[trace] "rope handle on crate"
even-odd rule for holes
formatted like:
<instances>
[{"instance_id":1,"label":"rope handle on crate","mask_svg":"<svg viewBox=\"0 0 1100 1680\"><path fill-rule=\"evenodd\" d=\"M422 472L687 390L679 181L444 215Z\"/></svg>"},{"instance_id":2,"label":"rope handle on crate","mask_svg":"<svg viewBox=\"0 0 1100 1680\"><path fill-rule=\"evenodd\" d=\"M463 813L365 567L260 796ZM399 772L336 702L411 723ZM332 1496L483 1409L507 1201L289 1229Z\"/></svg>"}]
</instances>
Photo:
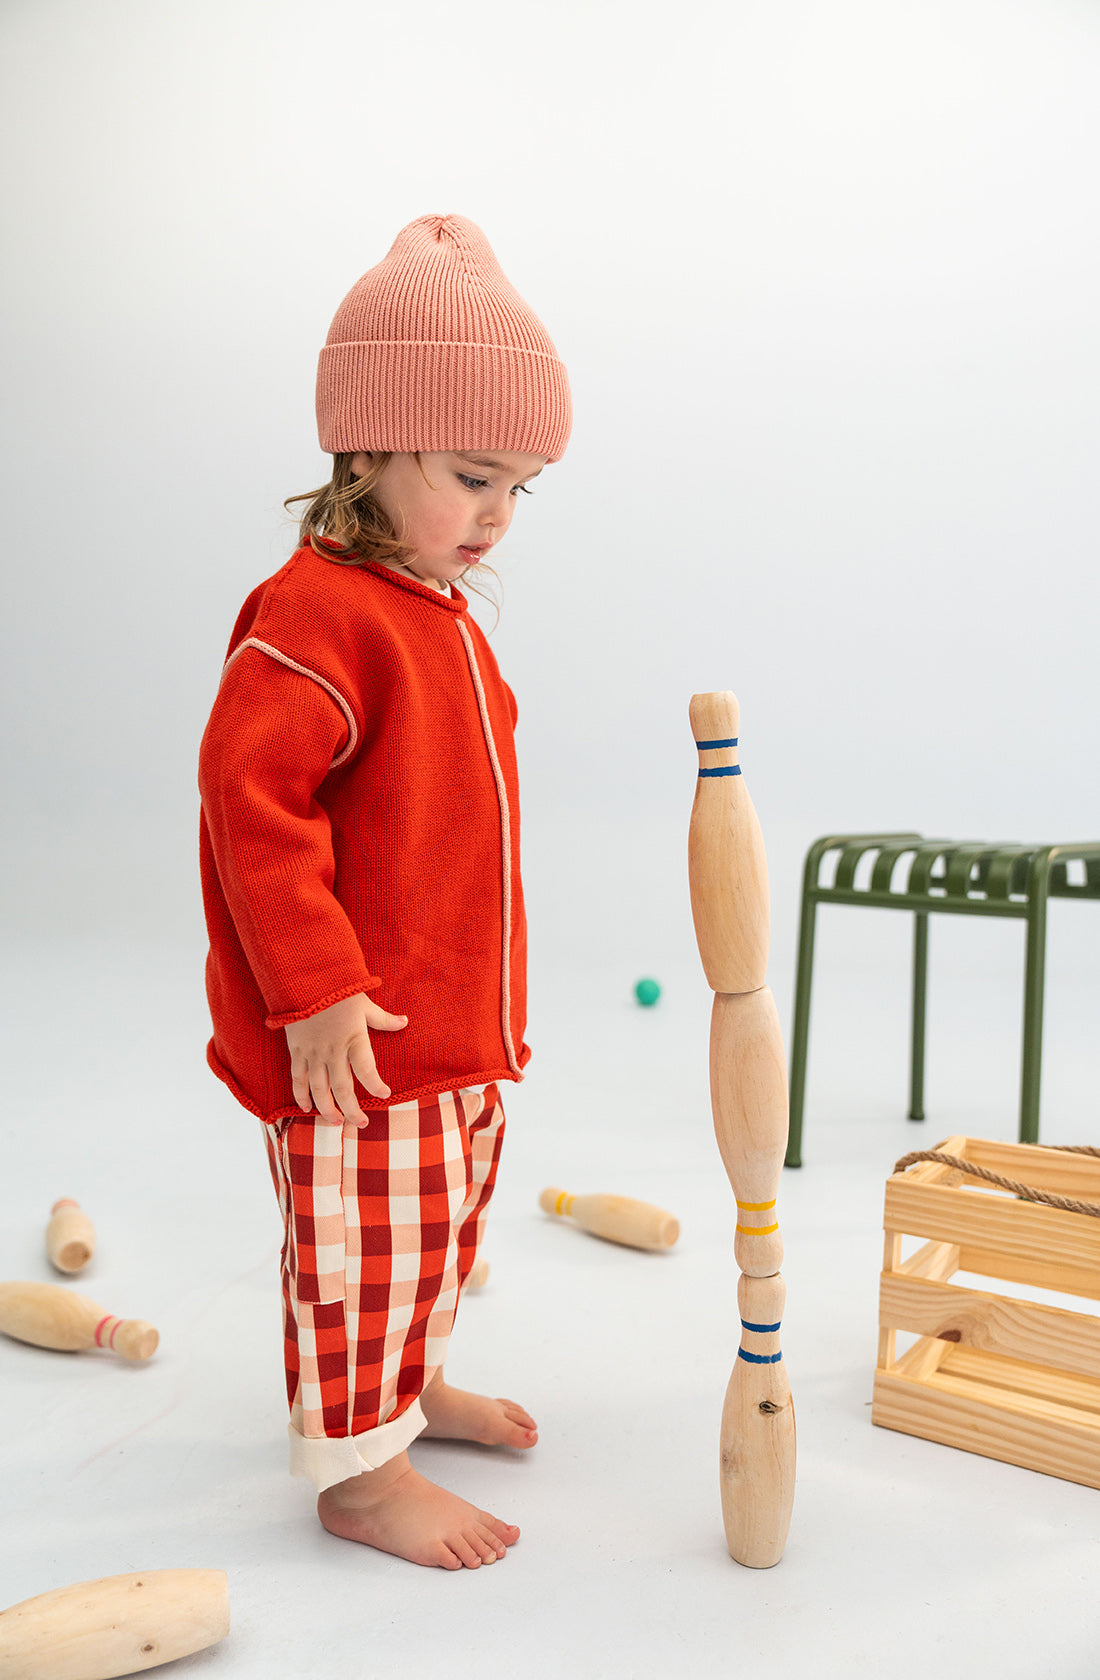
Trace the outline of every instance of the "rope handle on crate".
<instances>
[{"instance_id":1,"label":"rope handle on crate","mask_svg":"<svg viewBox=\"0 0 1100 1680\"><path fill-rule=\"evenodd\" d=\"M1077 1200L1011 1180L957 1156L938 1150L911 1152L896 1162L893 1172L898 1173L921 1161L932 1161L951 1166L969 1176L981 1179L1003 1188L1027 1200L1044 1204L1063 1210L1100 1218L1100 1203ZM1089 1146L1058 1146L1044 1145L1046 1148L1100 1158L1100 1148Z\"/></svg>"}]
</instances>

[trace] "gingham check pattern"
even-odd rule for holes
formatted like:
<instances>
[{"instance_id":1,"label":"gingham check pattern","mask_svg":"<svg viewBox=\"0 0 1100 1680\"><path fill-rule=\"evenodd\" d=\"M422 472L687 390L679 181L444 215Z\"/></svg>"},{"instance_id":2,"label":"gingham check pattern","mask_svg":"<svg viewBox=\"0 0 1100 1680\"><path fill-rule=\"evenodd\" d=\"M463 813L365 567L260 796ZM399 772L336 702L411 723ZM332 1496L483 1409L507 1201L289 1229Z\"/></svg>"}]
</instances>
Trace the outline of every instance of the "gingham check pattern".
<instances>
[{"instance_id":1,"label":"gingham check pattern","mask_svg":"<svg viewBox=\"0 0 1100 1680\"><path fill-rule=\"evenodd\" d=\"M496 1085L483 1090L449 1093L371 1111L369 1127L331 1125L303 1116L264 1126L269 1162L287 1231L282 1260L287 1387L292 1426L305 1437L357 1437L400 1416L420 1395L444 1360L461 1287L475 1260L496 1175L505 1119Z\"/></svg>"}]
</instances>

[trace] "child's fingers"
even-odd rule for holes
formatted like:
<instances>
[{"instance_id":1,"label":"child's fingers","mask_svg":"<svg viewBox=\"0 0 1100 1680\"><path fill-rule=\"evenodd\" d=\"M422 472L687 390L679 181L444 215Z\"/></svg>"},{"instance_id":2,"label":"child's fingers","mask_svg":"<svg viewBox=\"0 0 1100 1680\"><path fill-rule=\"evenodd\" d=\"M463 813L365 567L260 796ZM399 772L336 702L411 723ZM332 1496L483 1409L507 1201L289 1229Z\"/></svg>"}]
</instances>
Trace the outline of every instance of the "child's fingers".
<instances>
[{"instance_id":1,"label":"child's fingers","mask_svg":"<svg viewBox=\"0 0 1100 1680\"><path fill-rule=\"evenodd\" d=\"M307 1114L313 1110L308 1060L298 1055L292 1055L292 1093L299 1108Z\"/></svg>"},{"instance_id":2,"label":"child's fingers","mask_svg":"<svg viewBox=\"0 0 1100 1680\"><path fill-rule=\"evenodd\" d=\"M355 1092L352 1074L352 1069L347 1060L341 1060L338 1069L331 1078L330 1085L331 1098L338 1110L334 1119L352 1121L360 1125L368 1125L369 1119L360 1108Z\"/></svg>"},{"instance_id":3,"label":"child's fingers","mask_svg":"<svg viewBox=\"0 0 1100 1680\"><path fill-rule=\"evenodd\" d=\"M373 1054L370 1048L369 1040L366 1035L352 1046L349 1057L351 1067L359 1081L370 1094L384 1100L390 1098L391 1090L384 1082L378 1072Z\"/></svg>"},{"instance_id":4,"label":"child's fingers","mask_svg":"<svg viewBox=\"0 0 1100 1680\"><path fill-rule=\"evenodd\" d=\"M312 1097L312 1104L321 1119L330 1124L343 1124L343 1118L334 1101L326 1067L323 1062L316 1062L310 1066L309 1080Z\"/></svg>"},{"instance_id":5,"label":"child's fingers","mask_svg":"<svg viewBox=\"0 0 1100 1680\"><path fill-rule=\"evenodd\" d=\"M408 1023L408 1016L391 1014L380 1007L366 1000L365 1012L368 1024L372 1030L397 1031L403 1029Z\"/></svg>"}]
</instances>

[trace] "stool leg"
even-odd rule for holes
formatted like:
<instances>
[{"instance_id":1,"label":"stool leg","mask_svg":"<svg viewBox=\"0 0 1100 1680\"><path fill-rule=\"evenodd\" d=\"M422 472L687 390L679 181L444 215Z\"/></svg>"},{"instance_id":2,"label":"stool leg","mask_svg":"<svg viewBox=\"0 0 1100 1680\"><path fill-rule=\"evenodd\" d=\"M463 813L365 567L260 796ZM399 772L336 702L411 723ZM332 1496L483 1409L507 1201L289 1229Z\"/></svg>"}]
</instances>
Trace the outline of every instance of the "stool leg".
<instances>
[{"instance_id":1,"label":"stool leg","mask_svg":"<svg viewBox=\"0 0 1100 1680\"><path fill-rule=\"evenodd\" d=\"M918 911L914 917L913 971L912 984L912 1015L909 1120L920 1121L925 1118L924 1105L925 1030L926 1010L928 933L928 913Z\"/></svg>"},{"instance_id":2,"label":"stool leg","mask_svg":"<svg viewBox=\"0 0 1100 1680\"><path fill-rule=\"evenodd\" d=\"M1034 882L1028 907L1023 1024L1023 1043L1019 1127L1019 1142L1038 1144L1044 994L1046 915L1046 879Z\"/></svg>"},{"instance_id":3,"label":"stool leg","mask_svg":"<svg viewBox=\"0 0 1100 1680\"><path fill-rule=\"evenodd\" d=\"M801 1167L801 1144L807 1061L816 911L816 900L809 891L804 889L801 910L799 945L796 976L794 1020L792 1034L789 1103L789 1128L785 1167Z\"/></svg>"}]
</instances>

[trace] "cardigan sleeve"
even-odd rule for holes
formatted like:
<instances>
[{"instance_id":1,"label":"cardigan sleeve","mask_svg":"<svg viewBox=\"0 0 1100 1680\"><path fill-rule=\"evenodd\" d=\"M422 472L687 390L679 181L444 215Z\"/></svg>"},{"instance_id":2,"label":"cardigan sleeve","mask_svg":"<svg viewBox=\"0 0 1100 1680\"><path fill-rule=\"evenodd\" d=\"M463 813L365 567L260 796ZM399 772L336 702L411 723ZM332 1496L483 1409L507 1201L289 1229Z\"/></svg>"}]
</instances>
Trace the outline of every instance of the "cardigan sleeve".
<instances>
[{"instance_id":1,"label":"cardigan sleeve","mask_svg":"<svg viewBox=\"0 0 1100 1680\"><path fill-rule=\"evenodd\" d=\"M315 1013L342 998L379 985L380 977L369 973L355 931L333 892L335 869L330 823L316 796L318 787L349 741L348 716L322 683L255 648L244 648L226 670L200 750L199 787L217 874L236 931L268 1011L267 1025L273 1029Z\"/></svg>"}]
</instances>

